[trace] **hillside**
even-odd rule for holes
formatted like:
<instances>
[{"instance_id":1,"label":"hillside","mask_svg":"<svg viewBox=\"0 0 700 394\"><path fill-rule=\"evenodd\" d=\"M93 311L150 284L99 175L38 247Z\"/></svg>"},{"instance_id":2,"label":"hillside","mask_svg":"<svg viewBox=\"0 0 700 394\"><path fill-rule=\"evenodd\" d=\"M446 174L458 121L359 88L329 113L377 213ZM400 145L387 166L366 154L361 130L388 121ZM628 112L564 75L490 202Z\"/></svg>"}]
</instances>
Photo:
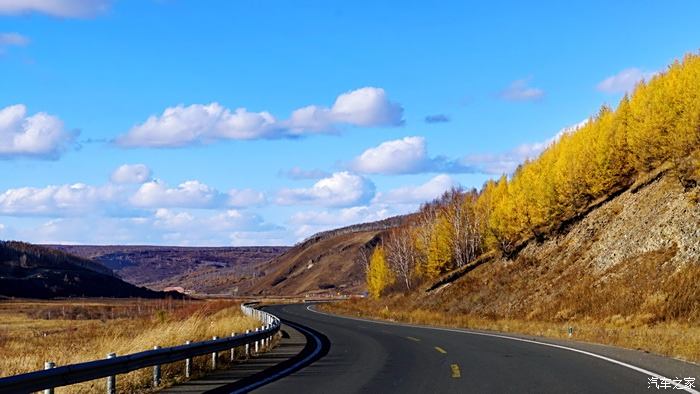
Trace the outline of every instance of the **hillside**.
<instances>
[{"instance_id":1,"label":"hillside","mask_svg":"<svg viewBox=\"0 0 700 394\"><path fill-rule=\"evenodd\" d=\"M530 240L514 259L498 258L490 260L453 282L416 298L416 306L427 307L438 305L442 308L472 315L533 320L565 321L589 318L611 321L621 319L627 322L650 323L667 320L700 322L700 206L697 202L697 188L685 189L675 176L664 175L638 190L630 189L594 210L568 228L543 241Z\"/></svg>"},{"instance_id":2,"label":"hillside","mask_svg":"<svg viewBox=\"0 0 700 394\"><path fill-rule=\"evenodd\" d=\"M123 281L117 277L108 269L91 261L59 251L25 243L0 241L0 296L7 297L40 298L85 297L128 297L159 298L169 294L153 291L132 285Z\"/></svg>"},{"instance_id":3,"label":"hillside","mask_svg":"<svg viewBox=\"0 0 700 394\"><path fill-rule=\"evenodd\" d=\"M370 252L380 240L380 235L388 230L404 224L411 216L392 217L380 221L358 224L315 234L268 262L258 264L252 277L244 278L236 284L241 294L260 295L327 295L363 293L366 289L364 265Z\"/></svg>"},{"instance_id":4,"label":"hillside","mask_svg":"<svg viewBox=\"0 0 700 394\"><path fill-rule=\"evenodd\" d=\"M231 294L235 289L235 284L243 278L254 276L258 265L268 261L286 251L288 247L180 247L158 246L102 246L80 245L47 245L51 248L68 252L95 261L112 270L120 277L130 283L141 286L145 286L155 290L162 290L168 287L177 287L203 294Z\"/></svg>"}]
</instances>

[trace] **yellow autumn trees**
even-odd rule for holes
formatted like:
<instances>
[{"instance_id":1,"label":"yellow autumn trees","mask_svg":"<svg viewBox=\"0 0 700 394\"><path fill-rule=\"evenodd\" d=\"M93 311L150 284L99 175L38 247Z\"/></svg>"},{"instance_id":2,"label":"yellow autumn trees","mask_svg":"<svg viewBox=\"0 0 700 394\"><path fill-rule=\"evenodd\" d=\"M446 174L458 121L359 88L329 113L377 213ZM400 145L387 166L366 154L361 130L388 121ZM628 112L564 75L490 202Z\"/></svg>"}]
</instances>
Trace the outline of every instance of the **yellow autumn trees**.
<instances>
[{"instance_id":1,"label":"yellow autumn trees","mask_svg":"<svg viewBox=\"0 0 700 394\"><path fill-rule=\"evenodd\" d=\"M370 258L366 275L368 291L369 295L374 298L379 298L385 288L394 283L394 276L390 270L386 259L383 246L380 246L375 247Z\"/></svg>"},{"instance_id":2,"label":"yellow autumn trees","mask_svg":"<svg viewBox=\"0 0 700 394\"><path fill-rule=\"evenodd\" d=\"M547 234L563 222L583 212L593 203L630 186L638 175L646 173L666 163L676 166L685 161L700 149L700 56L688 54L682 62L675 62L666 72L656 75L648 82L641 82L630 96L625 96L615 110L605 106L584 125L575 130L563 134L536 159L520 166L511 177L488 182L481 191L479 204L488 208L488 225L485 231L486 247L498 249L508 256L521 241Z\"/></svg>"},{"instance_id":3,"label":"yellow autumn trees","mask_svg":"<svg viewBox=\"0 0 700 394\"><path fill-rule=\"evenodd\" d=\"M511 175L488 181L480 191L451 190L439 199L424 205L402 233L411 240L400 245L410 245L411 260L403 260L398 256L389 256L390 261L411 261L412 273L410 279L429 280L471 261L484 251L495 250L509 256L517 252L517 246L530 239L545 237L564 223L589 209L592 205L628 188L638 178L663 165L675 169L680 177L690 178L683 183L692 186L700 183L700 55L688 55L648 81L639 83L632 93L623 97L615 110L605 105L583 125L562 134L535 159L524 163ZM386 264L383 248L376 253L377 272L367 279L371 294L378 296L394 276L391 267ZM395 247L388 251L406 250Z\"/></svg>"}]
</instances>

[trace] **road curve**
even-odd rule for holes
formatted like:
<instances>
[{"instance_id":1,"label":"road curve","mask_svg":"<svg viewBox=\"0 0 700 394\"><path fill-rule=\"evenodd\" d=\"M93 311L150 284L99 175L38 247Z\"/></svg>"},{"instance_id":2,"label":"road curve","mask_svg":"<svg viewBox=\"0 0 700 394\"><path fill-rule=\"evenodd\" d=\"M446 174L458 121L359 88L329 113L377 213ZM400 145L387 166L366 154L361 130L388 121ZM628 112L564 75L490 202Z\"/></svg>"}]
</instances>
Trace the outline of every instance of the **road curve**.
<instances>
[{"instance_id":1,"label":"road curve","mask_svg":"<svg viewBox=\"0 0 700 394\"><path fill-rule=\"evenodd\" d=\"M324 340L318 351L322 356L306 367L254 390L260 393L376 393L380 392L415 393L593 393L599 392L636 393L649 390L649 378L648 371L626 364L561 347L491 335L474 335L458 330L448 330L357 320L319 313L307 309L308 305L296 304L267 307L269 311L282 319L323 334Z\"/></svg>"}]
</instances>

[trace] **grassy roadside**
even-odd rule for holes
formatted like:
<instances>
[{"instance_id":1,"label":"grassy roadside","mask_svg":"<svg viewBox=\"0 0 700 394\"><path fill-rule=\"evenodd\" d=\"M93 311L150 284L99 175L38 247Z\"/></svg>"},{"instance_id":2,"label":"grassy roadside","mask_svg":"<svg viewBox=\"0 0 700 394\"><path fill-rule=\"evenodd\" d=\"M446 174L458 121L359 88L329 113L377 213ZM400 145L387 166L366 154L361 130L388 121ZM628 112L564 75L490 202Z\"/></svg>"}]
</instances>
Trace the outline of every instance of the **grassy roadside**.
<instances>
[{"instance_id":1,"label":"grassy roadside","mask_svg":"<svg viewBox=\"0 0 700 394\"><path fill-rule=\"evenodd\" d=\"M120 355L152 349L155 344L164 347L182 344L187 340L196 341L210 339L215 335L222 337L256 327L258 323L253 319L243 316L236 301L90 300L72 300L68 301L9 301L0 303L0 377L43 369L44 361L54 361L57 366L103 358L111 351ZM151 375L149 368L118 376L117 383L120 392L148 392ZM89 393L104 391L104 382L100 380L57 389L57 393ZM182 364L163 366L163 382L167 384L181 380ZM204 371L208 357L199 357L195 359L194 371Z\"/></svg>"},{"instance_id":2,"label":"grassy roadside","mask_svg":"<svg viewBox=\"0 0 700 394\"><path fill-rule=\"evenodd\" d=\"M676 323L637 324L622 318L606 322L584 320L571 323L506 319L490 319L462 314L443 314L439 312L419 308L413 309L403 308L393 300L352 299L344 301L318 305L319 310L343 315L419 324L449 327L476 329L525 334L561 339L569 339L568 328L574 327L574 340L591 342L645 351L696 363L700 363L700 327L686 324Z\"/></svg>"}]
</instances>

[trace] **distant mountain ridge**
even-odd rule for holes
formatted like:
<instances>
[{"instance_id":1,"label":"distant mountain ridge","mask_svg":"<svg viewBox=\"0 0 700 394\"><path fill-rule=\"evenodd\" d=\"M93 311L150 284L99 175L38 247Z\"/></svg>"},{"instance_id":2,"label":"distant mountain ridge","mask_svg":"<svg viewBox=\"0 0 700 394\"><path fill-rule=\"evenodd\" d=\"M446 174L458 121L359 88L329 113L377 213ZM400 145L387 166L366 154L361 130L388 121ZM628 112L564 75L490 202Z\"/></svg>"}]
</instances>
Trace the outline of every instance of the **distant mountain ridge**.
<instances>
[{"instance_id":1,"label":"distant mountain ridge","mask_svg":"<svg viewBox=\"0 0 700 394\"><path fill-rule=\"evenodd\" d=\"M284 246L216 247L190 247L131 245L45 245L50 248L67 252L92 260L114 271L116 275L130 283L141 286L145 286L155 290L162 290L169 287L179 287L200 294L235 294L236 283L243 278L254 277L259 264L267 262L290 249Z\"/></svg>"},{"instance_id":2,"label":"distant mountain ridge","mask_svg":"<svg viewBox=\"0 0 700 394\"><path fill-rule=\"evenodd\" d=\"M120 279L110 269L92 261L57 250L17 241L0 241L0 296L9 297L36 298L90 297L128 297L159 298L168 296L168 294L135 286Z\"/></svg>"}]
</instances>

